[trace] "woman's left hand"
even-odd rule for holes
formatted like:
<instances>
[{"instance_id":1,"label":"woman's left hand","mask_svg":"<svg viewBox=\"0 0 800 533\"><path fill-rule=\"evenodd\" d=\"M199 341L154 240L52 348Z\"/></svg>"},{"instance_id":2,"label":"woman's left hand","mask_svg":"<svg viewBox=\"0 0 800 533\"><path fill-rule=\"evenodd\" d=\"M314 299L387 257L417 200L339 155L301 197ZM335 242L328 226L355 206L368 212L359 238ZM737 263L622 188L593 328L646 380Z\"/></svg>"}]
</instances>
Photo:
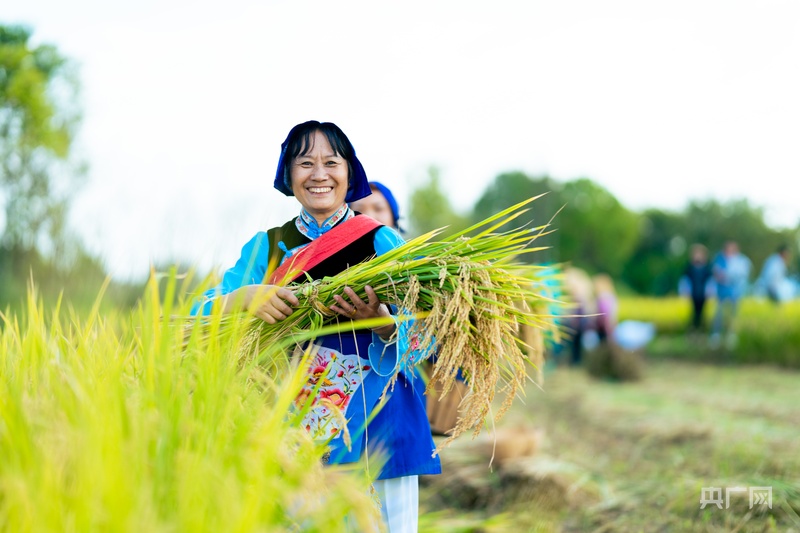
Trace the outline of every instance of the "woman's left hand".
<instances>
[{"instance_id":1,"label":"woman's left hand","mask_svg":"<svg viewBox=\"0 0 800 533\"><path fill-rule=\"evenodd\" d=\"M367 319L391 316L387 306L381 303L377 295L374 291L371 286L367 285L365 289L368 299L366 303L357 295L353 289L349 287L345 287L343 293L348 297L349 302L341 295L333 295L336 304L330 306L330 309L345 317L355 320ZM388 340L394 332L395 324L390 324L385 326L374 328L373 331L383 338Z\"/></svg>"}]
</instances>

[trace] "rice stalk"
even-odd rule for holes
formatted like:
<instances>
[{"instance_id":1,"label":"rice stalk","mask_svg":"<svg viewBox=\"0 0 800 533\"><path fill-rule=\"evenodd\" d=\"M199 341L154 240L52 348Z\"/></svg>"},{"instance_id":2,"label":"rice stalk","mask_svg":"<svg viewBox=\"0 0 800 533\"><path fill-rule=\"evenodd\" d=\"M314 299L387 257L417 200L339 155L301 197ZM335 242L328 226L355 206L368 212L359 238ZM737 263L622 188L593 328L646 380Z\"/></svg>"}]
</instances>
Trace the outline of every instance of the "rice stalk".
<instances>
[{"instance_id":1,"label":"rice stalk","mask_svg":"<svg viewBox=\"0 0 800 533\"><path fill-rule=\"evenodd\" d=\"M437 230L418 237L383 255L355 265L336 275L318 280L290 284L301 303L287 319L272 325L246 314L228 315L221 327L241 327L242 321L259 336L250 338L248 349L258 346L262 360L276 361L293 345L330 333L385 324L385 320L351 322L343 319L330 310L334 296L348 286L365 299L365 286L371 285L382 302L396 306L401 320L414 320L410 332L422 353L437 353L430 382L437 381L443 386L442 396L452 388L460 368L470 389L462 403L462 415L450 437L437 448L437 452L470 428L476 436L491 415L496 392L504 398L493 420L502 417L533 372L538 372L542 362L541 332L554 329L554 316L540 312L552 301L541 289L545 268L520 262L520 257L543 249L530 245L540 236L550 231L549 225L532 228L524 227L498 233L498 229L523 214L534 197L509 208L451 237L435 240L441 231ZM528 334L529 343L519 337L519 329L522 324L537 333ZM407 363L411 355L411 347L401 357L401 364Z\"/></svg>"}]
</instances>

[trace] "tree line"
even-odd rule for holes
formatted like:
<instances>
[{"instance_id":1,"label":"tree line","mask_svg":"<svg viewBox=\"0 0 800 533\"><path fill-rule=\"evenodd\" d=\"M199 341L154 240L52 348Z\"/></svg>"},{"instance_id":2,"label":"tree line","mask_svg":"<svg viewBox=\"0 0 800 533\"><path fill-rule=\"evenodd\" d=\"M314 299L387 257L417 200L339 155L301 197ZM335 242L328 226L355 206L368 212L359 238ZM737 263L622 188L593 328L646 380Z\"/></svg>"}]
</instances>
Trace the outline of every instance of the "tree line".
<instances>
[{"instance_id":1,"label":"tree line","mask_svg":"<svg viewBox=\"0 0 800 533\"><path fill-rule=\"evenodd\" d=\"M462 229L526 198L541 195L526 214L514 221L513 225L526 224L533 228L548 225L551 230L535 240L535 246L547 246L530 258L538 263L566 263L594 273L608 273L626 289L638 294L660 296L675 292L688 259L688 248L693 243L701 243L714 253L729 239L736 240L757 269L780 244L788 244L796 259L800 233L800 223L793 229L775 229L766 224L764 209L742 199L723 202L713 199L689 201L683 210L673 211L652 208L637 212L626 207L606 189L586 177L561 182L548 176L533 176L520 172L507 172L496 176L468 213L461 213L455 210L441 189L441 178L438 168L430 169L424 184L412 191L408 210L411 231L419 233L446 226L452 231ZM792 268L797 273L797 261Z\"/></svg>"}]
</instances>

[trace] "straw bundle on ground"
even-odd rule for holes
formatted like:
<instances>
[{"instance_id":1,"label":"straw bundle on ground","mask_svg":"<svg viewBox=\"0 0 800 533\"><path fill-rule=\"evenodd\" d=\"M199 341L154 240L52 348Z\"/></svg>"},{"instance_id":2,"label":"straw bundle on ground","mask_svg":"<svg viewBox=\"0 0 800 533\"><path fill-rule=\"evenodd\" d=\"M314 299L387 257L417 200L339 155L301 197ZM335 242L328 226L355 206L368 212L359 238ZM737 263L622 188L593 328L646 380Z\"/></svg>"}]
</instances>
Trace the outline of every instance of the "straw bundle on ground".
<instances>
[{"instance_id":1,"label":"straw bundle on ground","mask_svg":"<svg viewBox=\"0 0 800 533\"><path fill-rule=\"evenodd\" d=\"M501 417L534 371L538 372L542 356L541 349L531 350L518 336L519 324L526 324L538 331L553 328L553 317L531 312L545 296L537 290L534 281L544 269L519 262L520 255L542 250L530 244L547 230L547 225L497 233L498 229L526 211L531 198L446 239L434 241L438 231L421 236L390 252L354 266L335 276L293 285L302 305L289 317L273 326L251 317L251 332L258 332L253 340L260 349L271 351L336 330L375 326L378 320L336 323L337 316L328 307L334 303L333 296L348 286L364 298L366 285L371 285L383 303L395 305L402 320L414 319L409 332L418 339L417 349L437 356L431 380L442 384L444 393L450 390L461 368L470 390L462 401L460 418L452 434L439 448L470 428L477 434L491 414L495 392L506 395L494 419Z\"/></svg>"}]
</instances>

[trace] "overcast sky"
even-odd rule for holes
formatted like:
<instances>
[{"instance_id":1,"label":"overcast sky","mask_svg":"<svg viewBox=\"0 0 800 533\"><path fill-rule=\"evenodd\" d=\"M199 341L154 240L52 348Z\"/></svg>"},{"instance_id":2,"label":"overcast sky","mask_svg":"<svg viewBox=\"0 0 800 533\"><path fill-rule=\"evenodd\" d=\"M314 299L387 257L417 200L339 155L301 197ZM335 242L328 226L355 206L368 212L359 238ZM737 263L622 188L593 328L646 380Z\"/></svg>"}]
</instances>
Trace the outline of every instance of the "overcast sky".
<instances>
[{"instance_id":1,"label":"overcast sky","mask_svg":"<svg viewBox=\"0 0 800 533\"><path fill-rule=\"evenodd\" d=\"M608 189L628 208L682 209L690 199L746 199L765 208L772 225L796 226L800 213L800 1L501 1L432 1L376 2L139 0L135 3L94 0L27 0L1 3L0 23L23 23L33 28L35 43L50 42L79 64L84 120L76 148L90 164L89 181L75 199L72 223L91 250L103 256L111 272L119 278L144 276L152 261L178 260L205 268L229 266L251 235L296 215L299 205L271 188L281 142L294 124L310 119L336 122L349 135L370 177L391 186L406 211L408 194L425 179L427 166L438 165L455 208L468 210L498 173L515 169L565 180L587 176Z\"/></svg>"}]
</instances>

